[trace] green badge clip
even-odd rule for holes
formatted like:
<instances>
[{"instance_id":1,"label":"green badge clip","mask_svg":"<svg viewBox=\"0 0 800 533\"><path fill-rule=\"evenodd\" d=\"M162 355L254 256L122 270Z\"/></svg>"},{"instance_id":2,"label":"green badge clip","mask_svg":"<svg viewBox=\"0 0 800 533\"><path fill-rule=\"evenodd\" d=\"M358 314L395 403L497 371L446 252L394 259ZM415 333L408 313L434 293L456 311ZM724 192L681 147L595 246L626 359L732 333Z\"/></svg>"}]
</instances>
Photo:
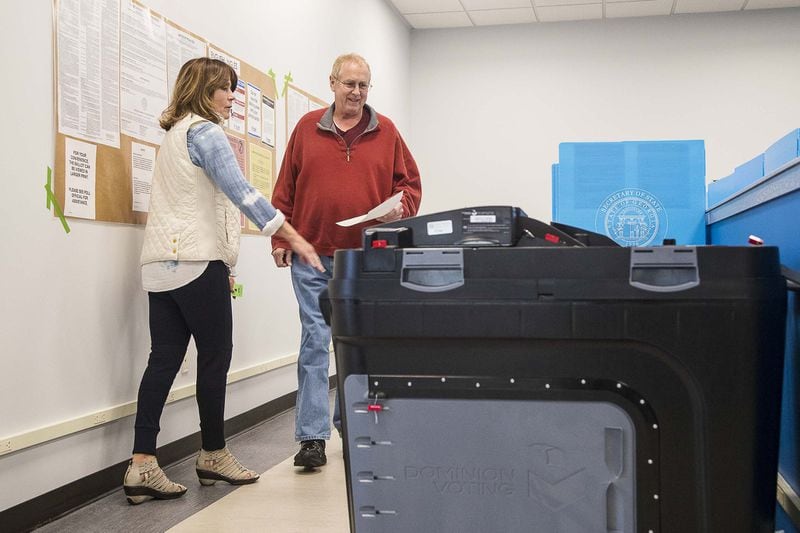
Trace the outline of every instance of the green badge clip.
<instances>
[{"instance_id":1,"label":"green badge clip","mask_svg":"<svg viewBox=\"0 0 800 533\"><path fill-rule=\"evenodd\" d=\"M234 298L240 297L239 298L243 297L243 285L239 283L235 283L232 292L233 299Z\"/></svg>"}]
</instances>

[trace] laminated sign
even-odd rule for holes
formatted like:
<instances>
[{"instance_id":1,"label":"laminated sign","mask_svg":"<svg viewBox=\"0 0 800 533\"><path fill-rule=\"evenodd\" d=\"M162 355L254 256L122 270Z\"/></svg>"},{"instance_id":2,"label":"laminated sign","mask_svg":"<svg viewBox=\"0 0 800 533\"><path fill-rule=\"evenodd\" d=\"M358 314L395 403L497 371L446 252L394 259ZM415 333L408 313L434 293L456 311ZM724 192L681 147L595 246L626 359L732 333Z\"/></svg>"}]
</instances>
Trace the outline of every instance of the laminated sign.
<instances>
[{"instance_id":1,"label":"laminated sign","mask_svg":"<svg viewBox=\"0 0 800 533\"><path fill-rule=\"evenodd\" d=\"M637 141L590 143L560 143L559 148L559 162L552 167L553 195L553 221L607 235L622 246L644 246L661 244L666 239L675 239L677 244L705 244L704 220L705 204L705 165L704 142L700 140L682 141Z\"/></svg>"}]
</instances>

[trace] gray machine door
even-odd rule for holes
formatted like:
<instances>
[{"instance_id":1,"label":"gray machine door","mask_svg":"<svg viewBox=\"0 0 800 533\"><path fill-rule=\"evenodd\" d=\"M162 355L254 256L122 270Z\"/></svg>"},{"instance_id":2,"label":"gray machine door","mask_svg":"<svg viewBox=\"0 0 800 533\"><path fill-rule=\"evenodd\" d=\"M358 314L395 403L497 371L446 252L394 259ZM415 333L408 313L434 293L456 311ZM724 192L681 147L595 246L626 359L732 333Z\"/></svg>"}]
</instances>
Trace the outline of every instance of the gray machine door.
<instances>
[{"instance_id":1,"label":"gray machine door","mask_svg":"<svg viewBox=\"0 0 800 533\"><path fill-rule=\"evenodd\" d=\"M635 431L633 422L623 409L613 403L574 401L527 401L499 399L407 398L384 399L380 411L369 408L367 375L350 375L345 380L344 401L352 498L357 532L461 532L613 533L636 532Z\"/></svg>"}]
</instances>

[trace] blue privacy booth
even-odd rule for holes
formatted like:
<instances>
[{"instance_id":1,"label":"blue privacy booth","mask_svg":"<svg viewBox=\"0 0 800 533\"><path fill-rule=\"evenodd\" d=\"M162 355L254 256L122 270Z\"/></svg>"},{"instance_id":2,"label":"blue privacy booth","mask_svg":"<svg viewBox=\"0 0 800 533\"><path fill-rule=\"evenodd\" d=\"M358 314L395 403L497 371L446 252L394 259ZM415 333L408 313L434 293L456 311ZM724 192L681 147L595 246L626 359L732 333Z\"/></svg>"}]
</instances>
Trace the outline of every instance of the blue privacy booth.
<instances>
[{"instance_id":1,"label":"blue privacy booth","mask_svg":"<svg viewBox=\"0 0 800 533\"><path fill-rule=\"evenodd\" d=\"M671 140L667 141L567 142L559 144L559 162L552 167L552 221L589 230L608 236L623 246L645 246L661 244L664 239L675 239L676 243L684 245L705 244L705 153L703 140Z\"/></svg>"},{"instance_id":2,"label":"blue privacy booth","mask_svg":"<svg viewBox=\"0 0 800 533\"><path fill-rule=\"evenodd\" d=\"M795 129L771 145L764 153L764 171L769 174L774 172L800 155L800 129Z\"/></svg>"},{"instance_id":3,"label":"blue privacy booth","mask_svg":"<svg viewBox=\"0 0 800 533\"><path fill-rule=\"evenodd\" d=\"M752 183L763 178L765 169L764 160L764 154L762 153L747 162L736 167L732 174L723 178L716 180L708 185L707 205L712 206L717 204L740 191Z\"/></svg>"},{"instance_id":4,"label":"blue privacy booth","mask_svg":"<svg viewBox=\"0 0 800 533\"><path fill-rule=\"evenodd\" d=\"M781 263L795 272L800 269L800 129L795 129L776 141L763 152L742 162L731 175L715 181L705 188L705 157L703 141L636 141L605 143L563 143L559 145L559 161L552 165L552 220L606 235L625 247L658 245L670 238L684 245L700 244L746 246L751 235L761 238L764 244L779 247ZM795 289L789 292L782 400L779 471L775 530L785 533L800 533L800 423L800 301Z\"/></svg>"},{"instance_id":5,"label":"blue privacy booth","mask_svg":"<svg viewBox=\"0 0 800 533\"><path fill-rule=\"evenodd\" d=\"M800 164L800 130L795 130L771 146L763 155L765 176L751 180L744 180L736 190L726 190L724 195L713 195L714 185L709 185L709 207L707 215L710 243L716 245L745 245L751 235L763 240L764 245L779 246L781 263L793 271L800 271ZM800 441L800 303L796 290L789 291L782 404L780 449L776 530L791 533L800 532L800 509L797 495L800 491L800 453L797 448Z\"/></svg>"}]
</instances>

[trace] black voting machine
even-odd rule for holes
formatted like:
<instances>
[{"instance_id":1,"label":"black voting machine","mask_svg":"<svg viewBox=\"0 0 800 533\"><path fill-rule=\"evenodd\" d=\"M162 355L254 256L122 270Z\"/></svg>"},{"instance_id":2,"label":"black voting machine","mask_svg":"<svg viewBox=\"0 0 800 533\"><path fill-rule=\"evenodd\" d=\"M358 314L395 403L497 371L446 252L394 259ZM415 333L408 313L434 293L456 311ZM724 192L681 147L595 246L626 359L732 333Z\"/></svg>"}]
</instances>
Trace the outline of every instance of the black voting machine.
<instances>
[{"instance_id":1,"label":"black voting machine","mask_svg":"<svg viewBox=\"0 0 800 533\"><path fill-rule=\"evenodd\" d=\"M786 295L776 247L662 246L623 249L604 236L573 227L536 221L514 206L480 206L406 219L364 230L364 249L336 251L333 277L321 302L333 334L341 406L351 531L421 531L744 533L773 532Z\"/></svg>"}]
</instances>

